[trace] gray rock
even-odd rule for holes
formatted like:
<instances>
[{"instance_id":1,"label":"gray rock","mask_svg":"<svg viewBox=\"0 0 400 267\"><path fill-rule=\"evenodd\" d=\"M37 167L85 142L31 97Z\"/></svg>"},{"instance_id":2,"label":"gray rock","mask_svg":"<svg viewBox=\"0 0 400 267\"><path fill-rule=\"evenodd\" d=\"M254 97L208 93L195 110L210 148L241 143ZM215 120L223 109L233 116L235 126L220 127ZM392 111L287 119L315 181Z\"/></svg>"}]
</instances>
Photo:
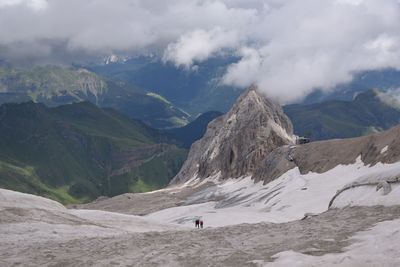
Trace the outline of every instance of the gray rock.
<instances>
[{"instance_id":1,"label":"gray rock","mask_svg":"<svg viewBox=\"0 0 400 267\"><path fill-rule=\"evenodd\" d=\"M283 112L280 106L260 94L255 86L252 86L242 94L229 112L209 123L207 130L203 138L192 145L188 158L178 175L173 179L172 183L182 182L191 178L197 174L201 178L209 177L220 172L222 178L238 177L246 175L252 174L266 156L276 148L293 143L295 139L293 135L293 128L291 122Z\"/></svg>"},{"instance_id":2,"label":"gray rock","mask_svg":"<svg viewBox=\"0 0 400 267\"><path fill-rule=\"evenodd\" d=\"M380 191L378 190L383 189L383 195L386 195L390 193L392 189L390 184L386 181L383 181L379 183L376 188L376 191Z\"/></svg>"}]
</instances>

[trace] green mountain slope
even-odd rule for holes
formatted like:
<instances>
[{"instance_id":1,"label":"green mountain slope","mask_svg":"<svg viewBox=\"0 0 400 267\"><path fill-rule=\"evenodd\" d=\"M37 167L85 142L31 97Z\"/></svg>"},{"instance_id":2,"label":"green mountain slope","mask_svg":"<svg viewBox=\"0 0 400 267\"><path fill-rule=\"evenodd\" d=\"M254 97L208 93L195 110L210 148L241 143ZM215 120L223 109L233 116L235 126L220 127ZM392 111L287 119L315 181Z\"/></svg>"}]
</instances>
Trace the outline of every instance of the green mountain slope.
<instances>
[{"instance_id":1,"label":"green mountain slope","mask_svg":"<svg viewBox=\"0 0 400 267\"><path fill-rule=\"evenodd\" d=\"M186 156L186 151L172 144L167 144L168 140L156 130L150 128L141 122L132 120L111 109L101 109L88 102L84 102L52 108L48 108L42 104L28 103L18 104L3 104L0 108L0 186L6 188L50 197L64 203L84 202L102 195L111 196L127 192L140 192L160 188L168 184L169 180L177 173Z\"/></svg>"},{"instance_id":2,"label":"green mountain slope","mask_svg":"<svg viewBox=\"0 0 400 267\"><path fill-rule=\"evenodd\" d=\"M312 139L319 140L337 138L345 138L359 136L372 132L385 130L400 123L400 109L384 102L378 97L379 91L375 90L369 90L360 94L352 101L328 101L316 104L304 105L289 105L284 107L284 111L290 118L294 126L295 134L302 136L311 136Z\"/></svg>"},{"instance_id":3,"label":"green mountain slope","mask_svg":"<svg viewBox=\"0 0 400 267\"><path fill-rule=\"evenodd\" d=\"M174 106L169 102L162 99L157 95L144 92L136 87L124 83L107 80L85 69L80 69L68 68L57 66L38 66L28 69L17 69L9 67L0 67L0 104L5 103L15 102L19 103L31 100L38 103L44 103L48 106L55 106L77 102L85 101L89 101L101 107L111 107L133 118L139 119L152 126L158 128L165 128L181 126L188 122L189 115Z\"/></svg>"}]
</instances>

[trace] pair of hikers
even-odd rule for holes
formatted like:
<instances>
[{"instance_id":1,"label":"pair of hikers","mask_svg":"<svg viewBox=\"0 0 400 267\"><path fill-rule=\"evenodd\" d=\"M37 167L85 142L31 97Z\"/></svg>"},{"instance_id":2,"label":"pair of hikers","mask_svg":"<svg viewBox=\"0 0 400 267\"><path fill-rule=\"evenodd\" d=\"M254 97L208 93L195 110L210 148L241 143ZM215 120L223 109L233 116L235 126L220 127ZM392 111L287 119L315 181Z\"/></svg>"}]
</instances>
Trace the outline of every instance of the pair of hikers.
<instances>
[{"instance_id":1,"label":"pair of hikers","mask_svg":"<svg viewBox=\"0 0 400 267\"><path fill-rule=\"evenodd\" d=\"M203 224L204 224L202 220L198 219L196 219L195 222L195 227L198 228L203 228Z\"/></svg>"}]
</instances>

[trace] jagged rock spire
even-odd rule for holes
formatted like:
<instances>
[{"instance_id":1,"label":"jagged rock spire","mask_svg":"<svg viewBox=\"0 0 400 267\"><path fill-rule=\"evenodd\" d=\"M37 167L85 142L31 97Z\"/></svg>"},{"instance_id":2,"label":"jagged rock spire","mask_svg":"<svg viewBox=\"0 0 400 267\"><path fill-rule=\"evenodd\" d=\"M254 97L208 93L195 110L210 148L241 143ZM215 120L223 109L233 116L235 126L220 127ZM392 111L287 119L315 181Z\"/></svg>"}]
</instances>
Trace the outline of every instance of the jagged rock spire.
<instances>
[{"instance_id":1,"label":"jagged rock spire","mask_svg":"<svg viewBox=\"0 0 400 267\"><path fill-rule=\"evenodd\" d=\"M191 178L196 174L202 178L209 177L221 171L222 178L239 177L245 175L251 174L259 163L264 159L267 154L277 147L292 143L294 142L292 125L289 119L283 112L280 106L259 93L256 86L251 86L239 97L237 101L228 113L216 119L209 123L208 128L203 138L192 145L188 158L178 175L174 178L173 183L184 181Z\"/></svg>"}]
</instances>

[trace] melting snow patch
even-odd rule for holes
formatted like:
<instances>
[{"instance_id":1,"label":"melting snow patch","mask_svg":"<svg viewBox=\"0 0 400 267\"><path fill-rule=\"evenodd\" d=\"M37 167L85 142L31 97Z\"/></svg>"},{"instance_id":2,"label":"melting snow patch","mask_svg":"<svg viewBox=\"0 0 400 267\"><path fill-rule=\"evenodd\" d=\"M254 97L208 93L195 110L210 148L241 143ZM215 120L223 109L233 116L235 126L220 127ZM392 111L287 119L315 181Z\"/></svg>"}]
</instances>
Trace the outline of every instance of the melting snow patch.
<instances>
[{"instance_id":1,"label":"melting snow patch","mask_svg":"<svg viewBox=\"0 0 400 267\"><path fill-rule=\"evenodd\" d=\"M382 149L380 153L383 154L387 152L388 150L388 146L386 146L383 148Z\"/></svg>"}]
</instances>

